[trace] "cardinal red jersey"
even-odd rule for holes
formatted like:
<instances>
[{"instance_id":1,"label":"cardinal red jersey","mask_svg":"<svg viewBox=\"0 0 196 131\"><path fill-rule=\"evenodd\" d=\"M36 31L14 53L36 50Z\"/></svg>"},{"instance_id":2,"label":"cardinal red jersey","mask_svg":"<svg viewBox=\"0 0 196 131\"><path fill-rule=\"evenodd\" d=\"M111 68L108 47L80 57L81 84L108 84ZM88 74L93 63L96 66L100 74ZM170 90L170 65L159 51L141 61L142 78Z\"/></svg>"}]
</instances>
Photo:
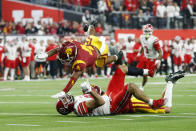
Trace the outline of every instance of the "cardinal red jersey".
<instances>
[{"instance_id":1,"label":"cardinal red jersey","mask_svg":"<svg viewBox=\"0 0 196 131\"><path fill-rule=\"evenodd\" d=\"M72 65L72 69L76 71L80 71L85 69L87 67L92 66L94 65L97 58L97 53L95 49L90 45L85 45L79 42L74 41L72 42L76 45L77 49L77 54L75 59Z\"/></svg>"}]
</instances>

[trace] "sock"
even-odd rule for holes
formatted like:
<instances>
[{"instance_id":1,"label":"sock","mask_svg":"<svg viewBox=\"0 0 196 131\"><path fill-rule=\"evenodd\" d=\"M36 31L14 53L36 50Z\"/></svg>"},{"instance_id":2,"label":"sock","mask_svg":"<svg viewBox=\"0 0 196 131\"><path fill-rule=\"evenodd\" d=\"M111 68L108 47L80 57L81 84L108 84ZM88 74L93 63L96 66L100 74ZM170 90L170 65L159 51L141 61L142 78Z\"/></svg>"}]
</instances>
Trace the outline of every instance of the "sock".
<instances>
[{"instance_id":1,"label":"sock","mask_svg":"<svg viewBox=\"0 0 196 131\"><path fill-rule=\"evenodd\" d=\"M149 104L151 107L153 104L153 99L149 99L148 105Z\"/></svg>"},{"instance_id":2,"label":"sock","mask_svg":"<svg viewBox=\"0 0 196 131\"><path fill-rule=\"evenodd\" d=\"M142 69L137 68L133 66L128 66L128 73L127 74L132 76L136 76L140 75L143 76L144 72L144 70Z\"/></svg>"},{"instance_id":3,"label":"sock","mask_svg":"<svg viewBox=\"0 0 196 131\"><path fill-rule=\"evenodd\" d=\"M14 80L15 70L16 69L11 69L11 80Z\"/></svg>"},{"instance_id":4,"label":"sock","mask_svg":"<svg viewBox=\"0 0 196 131\"><path fill-rule=\"evenodd\" d=\"M5 68L4 73L4 80L7 80L7 76L8 74L9 68Z\"/></svg>"},{"instance_id":5,"label":"sock","mask_svg":"<svg viewBox=\"0 0 196 131\"><path fill-rule=\"evenodd\" d=\"M142 91L144 91L144 86L142 86L138 88Z\"/></svg>"},{"instance_id":6,"label":"sock","mask_svg":"<svg viewBox=\"0 0 196 131\"><path fill-rule=\"evenodd\" d=\"M101 71L101 75L104 76L105 76L103 68Z\"/></svg>"},{"instance_id":7,"label":"sock","mask_svg":"<svg viewBox=\"0 0 196 131\"><path fill-rule=\"evenodd\" d=\"M113 55L116 57L116 62L118 60L118 56L117 55Z\"/></svg>"},{"instance_id":8,"label":"sock","mask_svg":"<svg viewBox=\"0 0 196 131\"><path fill-rule=\"evenodd\" d=\"M167 99L165 106L170 107L172 107L172 95L173 83L169 81L166 86L166 89L164 97L165 98Z\"/></svg>"},{"instance_id":9,"label":"sock","mask_svg":"<svg viewBox=\"0 0 196 131\"><path fill-rule=\"evenodd\" d=\"M108 67L107 71L107 75L110 75L111 69L111 67Z\"/></svg>"},{"instance_id":10,"label":"sock","mask_svg":"<svg viewBox=\"0 0 196 131\"><path fill-rule=\"evenodd\" d=\"M143 75L148 75L149 70L147 69L143 69Z\"/></svg>"}]
</instances>

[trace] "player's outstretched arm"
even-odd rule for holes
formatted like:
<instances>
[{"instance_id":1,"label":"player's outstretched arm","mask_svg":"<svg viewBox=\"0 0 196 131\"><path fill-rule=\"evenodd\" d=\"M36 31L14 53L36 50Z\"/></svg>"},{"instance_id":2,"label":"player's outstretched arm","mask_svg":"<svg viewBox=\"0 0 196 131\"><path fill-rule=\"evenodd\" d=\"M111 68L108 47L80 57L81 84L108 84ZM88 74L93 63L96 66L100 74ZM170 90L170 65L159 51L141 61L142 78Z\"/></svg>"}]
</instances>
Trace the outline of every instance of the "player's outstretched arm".
<instances>
[{"instance_id":1,"label":"player's outstretched arm","mask_svg":"<svg viewBox=\"0 0 196 131\"><path fill-rule=\"evenodd\" d=\"M83 72L84 71L74 71L72 75L69 80L69 81L66 86L63 90L65 93L69 92L69 91L73 86L77 80Z\"/></svg>"}]
</instances>

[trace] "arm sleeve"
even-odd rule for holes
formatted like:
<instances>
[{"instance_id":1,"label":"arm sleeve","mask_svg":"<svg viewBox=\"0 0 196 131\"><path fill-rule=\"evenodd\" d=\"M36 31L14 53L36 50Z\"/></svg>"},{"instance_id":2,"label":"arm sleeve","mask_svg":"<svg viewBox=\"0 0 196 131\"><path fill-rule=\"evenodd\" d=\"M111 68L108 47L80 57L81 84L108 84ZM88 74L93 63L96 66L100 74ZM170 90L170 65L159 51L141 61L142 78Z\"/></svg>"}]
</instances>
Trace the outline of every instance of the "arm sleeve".
<instances>
[{"instance_id":1,"label":"arm sleeve","mask_svg":"<svg viewBox=\"0 0 196 131\"><path fill-rule=\"evenodd\" d=\"M84 61L78 60L74 62L72 66L72 69L75 71L81 71L85 69L86 67L86 63Z\"/></svg>"},{"instance_id":2,"label":"arm sleeve","mask_svg":"<svg viewBox=\"0 0 196 131\"><path fill-rule=\"evenodd\" d=\"M153 44L153 46L155 49L156 50L160 50L161 48L159 42L159 41L160 40L156 39Z\"/></svg>"},{"instance_id":3,"label":"arm sleeve","mask_svg":"<svg viewBox=\"0 0 196 131\"><path fill-rule=\"evenodd\" d=\"M63 91L67 93L68 91L69 93L69 91L73 86L77 80L76 78L72 77L70 77L70 79L66 86L63 90Z\"/></svg>"}]
</instances>

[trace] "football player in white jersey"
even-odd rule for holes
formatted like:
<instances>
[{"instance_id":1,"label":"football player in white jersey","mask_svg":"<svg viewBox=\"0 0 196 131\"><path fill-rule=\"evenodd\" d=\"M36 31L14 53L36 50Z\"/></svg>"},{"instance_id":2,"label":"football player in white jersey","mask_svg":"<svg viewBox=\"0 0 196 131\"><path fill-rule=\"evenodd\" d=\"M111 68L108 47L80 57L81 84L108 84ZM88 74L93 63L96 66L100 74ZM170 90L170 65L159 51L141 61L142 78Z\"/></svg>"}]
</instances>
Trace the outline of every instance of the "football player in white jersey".
<instances>
[{"instance_id":1,"label":"football player in white jersey","mask_svg":"<svg viewBox=\"0 0 196 131\"><path fill-rule=\"evenodd\" d=\"M23 68L24 74L24 79L25 81L29 81L30 79L30 71L29 67L30 61L31 52L32 48L31 50L30 45L26 37L23 37L20 45L21 52L21 56L22 58L21 64Z\"/></svg>"},{"instance_id":2,"label":"football player in white jersey","mask_svg":"<svg viewBox=\"0 0 196 131\"><path fill-rule=\"evenodd\" d=\"M159 39L155 36L151 34L153 34L153 26L149 24L147 24L143 26L143 33L140 37L140 38L135 41L139 43L142 45L142 48L139 54L138 55L140 55L142 53L144 53L144 57L140 59L139 63L137 64L137 68L146 69L151 70L155 74L160 65L162 57L162 51L159 43ZM143 76L143 78L142 87L139 88L142 90L144 90L144 87L147 81L147 76ZM153 74L152 78L154 76Z\"/></svg>"},{"instance_id":3,"label":"football player in white jersey","mask_svg":"<svg viewBox=\"0 0 196 131\"><path fill-rule=\"evenodd\" d=\"M174 70L175 72L179 70L182 70L182 62L184 58L183 57L184 52L183 51L183 43L180 36L176 36L174 42L172 44L173 48L172 52L173 50L174 56L173 58L174 62Z\"/></svg>"},{"instance_id":4,"label":"football player in white jersey","mask_svg":"<svg viewBox=\"0 0 196 131\"><path fill-rule=\"evenodd\" d=\"M184 56L184 60L185 68L184 66L185 71L190 73L191 72L190 69L190 64L192 59L194 47L193 48L193 44L192 40L188 39L187 39L185 44L184 45L184 53L185 51Z\"/></svg>"},{"instance_id":5,"label":"football player in white jersey","mask_svg":"<svg viewBox=\"0 0 196 131\"><path fill-rule=\"evenodd\" d=\"M125 75L129 72L128 66L124 65L119 65L121 66L117 66L117 69L109 83L107 90L104 95L101 95L101 93L100 88L92 88L92 86L87 82L82 83L81 86L82 90L84 94L76 97L75 98L71 95L66 93L65 97L61 97L57 102L56 108L59 113L63 115L66 115L71 112L74 111L76 115L81 116L91 116L115 114L119 114L129 110L131 110L130 99L132 95L134 96L138 99L143 101L149 105L153 108L158 108L164 105L166 101L165 102L165 98L162 98L158 100L154 100L145 95L144 92L139 89L136 85L131 83L127 84L124 83L125 79Z\"/></svg>"},{"instance_id":6,"label":"football player in white jersey","mask_svg":"<svg viewBox=\"0 0 196 131\"><path fill-rule=\"evenodd\" d=\"M7 80L7 78L9 70L11 70L10 73L11 71L11 75L10 80L14 80L15 71L16 65L16 60L18 48L16 44L15 42L14 44L14 40L7 40L7 44L6 44L4 52L6 53L5 64L4 76L4 80Z\"/></svg>"}]
</instances>

